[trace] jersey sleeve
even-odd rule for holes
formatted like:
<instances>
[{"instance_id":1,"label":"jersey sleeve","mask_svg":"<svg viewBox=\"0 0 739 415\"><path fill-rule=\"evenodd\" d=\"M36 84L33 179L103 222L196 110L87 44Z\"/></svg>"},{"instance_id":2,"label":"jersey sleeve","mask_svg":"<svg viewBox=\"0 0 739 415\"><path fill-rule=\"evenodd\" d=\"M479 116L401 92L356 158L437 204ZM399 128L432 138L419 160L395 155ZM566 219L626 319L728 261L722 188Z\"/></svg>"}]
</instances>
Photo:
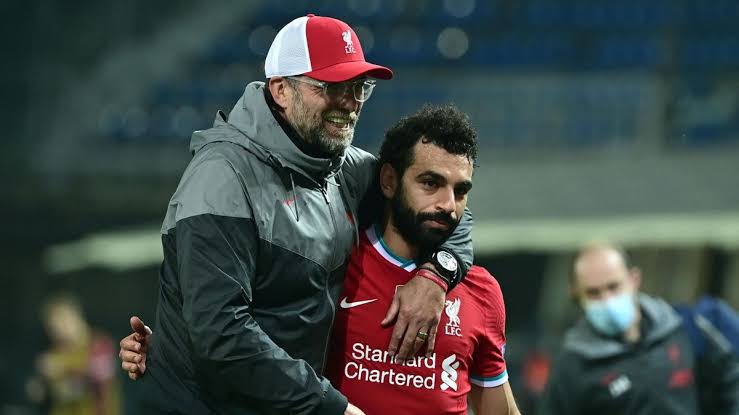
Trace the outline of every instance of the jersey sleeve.
<instances>
[{"instance_id":1,"label":"jersey sleeve","mask_svg":"<svg viewBox=\"0 0 739 415\"><path fill-rule=\"evenodd\" d=\"M473 356L473 361L470 371L470 383L482 387L496 387L502 385L508 381L508 375L504 356L506 343L505 330L505 307L502 292L498 283L489 273L485 272L485 277L493 281L489 284L488 301L484 303L485 328L484 333Z\"/></svg>"}]
</instances>

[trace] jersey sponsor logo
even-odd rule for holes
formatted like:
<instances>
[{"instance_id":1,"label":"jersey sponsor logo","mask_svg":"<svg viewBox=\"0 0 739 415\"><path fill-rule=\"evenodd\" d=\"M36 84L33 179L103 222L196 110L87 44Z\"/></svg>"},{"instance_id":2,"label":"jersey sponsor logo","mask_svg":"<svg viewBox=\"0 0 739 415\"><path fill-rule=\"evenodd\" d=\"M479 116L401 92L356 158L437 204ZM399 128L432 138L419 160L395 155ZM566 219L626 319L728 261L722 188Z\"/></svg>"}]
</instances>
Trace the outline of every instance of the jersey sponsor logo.
<instances>
[{"instance_id":1,"label":"jersey sponsor logo","mask_svg":"<svg viewBox=\"0 0 739 415\"><path fill-rule=\"evenodd\" d=\"M376 299L363 300L361 301L349 302L347 297L344 297L340 303L340 307L344 309L347 309L367 304L368 304L378 300Z\"/></svg>"},{"instance_id":2,"label":"jersey sponsor logo","mask_svg":"<svg viewBox=\"0 0 739 415\"><path fill-rule=\"evenodd\" d=\"M352 344L350 358L343 366L343 378L348 380L405 387L416 389L437 390L437 386L443 391L458 391L467 379L463 372L461 379L459 374L461 359L453 353L437 365L437 353L433 353L430 357L422 356L416 356L405 361L397 361L385 350L379 349L360 342Z\"/></svg>"},{"instance_id":3,"label":"jersey sponsor logo","mask_svg":"<svg viewBox=\"0 0 739 415\"><path fill-rule=\"evenodd\" d=\"M446 300L445 312L447 316L449 321L446 325L444 331L446 335L453 335L458 337L462 337L461 333L460 324L460 319L458 315L461 306L461 302L460 298L457 298L453 300Z\"/></svg>"},{"instance_id":4,"label":"jersey sponsor logo","mask_svg":"<svg viewBox=\"0 0 739 415\"><path fill-rule=\"evenodd\" d=\"M362 343L353 343L351 356L354 360L345 363L343 376L347 379L351 379L365 382L385 384L431 390L435 389L436 379L433 370L437 368L435 352L431 357L421 356L416 356L405 361L398 362L385 350L376 349ZM427 374L419 374L418 369L426 370L431 369ZM409 372L407 368L416 368L415 372Z\"/></svg>"},{"instance_id":5,"label":"jersey sponsor logo","mask_svg":"<svg viewBox=\"0 0 739 415\"><path fill-rule=\"evenodd\" d=\"M453 391L457 391L458 387L457 383L456 383L458 376L457 370L460 363L457 359L456 355L454 353L442 361L442 366L441 379L442 383L440 386L441 389L445 391L451 388Z\"/></svg>"}]
</instances>

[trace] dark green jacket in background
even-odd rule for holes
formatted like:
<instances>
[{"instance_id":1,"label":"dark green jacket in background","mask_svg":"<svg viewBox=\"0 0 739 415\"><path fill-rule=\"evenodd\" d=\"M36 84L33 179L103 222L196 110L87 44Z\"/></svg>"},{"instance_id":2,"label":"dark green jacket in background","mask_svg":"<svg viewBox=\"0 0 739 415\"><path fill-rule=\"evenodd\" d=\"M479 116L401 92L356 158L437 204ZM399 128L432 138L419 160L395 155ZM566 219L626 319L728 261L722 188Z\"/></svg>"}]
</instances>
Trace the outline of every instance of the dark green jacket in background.
<instances>
[{"instance_id":1,"label":"dark green jacket in background","mask_svg":"<svg viewBox=\"0 0 739 415\"><path fill-rule=\"evenodd\" d=\"M637 344L627 345L619 339L600 336L583 318L566 333L562 352L555 363L544 398L539 404L541 414L552 415L739 415L739 363L727 340L705 320L698 324L706 341L706 348L700 356L696 355L681 318L670 305L659 299L640 294L639 301L642 314L642 338Z\"/></svg>"}]
</instances>

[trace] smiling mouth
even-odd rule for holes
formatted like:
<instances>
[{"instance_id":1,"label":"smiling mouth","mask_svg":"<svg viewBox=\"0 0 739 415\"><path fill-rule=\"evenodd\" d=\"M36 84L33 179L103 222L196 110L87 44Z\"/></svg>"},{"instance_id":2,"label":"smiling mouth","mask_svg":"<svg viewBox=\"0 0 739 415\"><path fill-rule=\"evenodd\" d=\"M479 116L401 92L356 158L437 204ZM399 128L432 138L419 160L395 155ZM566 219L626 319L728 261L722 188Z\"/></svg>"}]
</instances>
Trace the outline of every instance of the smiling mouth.
<instances>
[{"instance_id":1,"label":"smiling mouth","mask_svg":"<svg viewBox=\"0 0 739 415\"><path fill-rule=\"evenodd\" d=\"M334 113L323 117L324 121L333 126L339 129L350 129L353 125L353 121L349 114L340 114Z\"/></svg>"}]
</instances>

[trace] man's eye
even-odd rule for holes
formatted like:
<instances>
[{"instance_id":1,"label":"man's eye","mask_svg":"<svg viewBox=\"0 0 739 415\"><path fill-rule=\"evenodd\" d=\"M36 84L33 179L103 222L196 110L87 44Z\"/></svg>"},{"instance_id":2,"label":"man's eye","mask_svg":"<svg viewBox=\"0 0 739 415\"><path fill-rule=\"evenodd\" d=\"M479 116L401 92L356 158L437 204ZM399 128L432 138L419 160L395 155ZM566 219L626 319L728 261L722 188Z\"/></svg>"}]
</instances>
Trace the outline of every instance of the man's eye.
<instances>
[{"instance_id":1,"label":"man's eye","mask_svg":"<svg viewBox=\"0 0 739 415\"><path fill-rule=\"evenodd\" d=\"M436 182L432 181L423 181L422 184L424 188L428 189L432 189L437 187L438 186Z\"/></svg>"},{"instance_id":2,"label":"man's eye","mask_svg":"<svg viewBox=\"0 0 739 415\"><path fill-rule=\"evenodd\" d=\"M327 89L327 93L330 95L335 96L339 96L345 94L347 91L347 85L343 83L337 83L335 84L328 84Z\"/></svg>"}]
</instances>

